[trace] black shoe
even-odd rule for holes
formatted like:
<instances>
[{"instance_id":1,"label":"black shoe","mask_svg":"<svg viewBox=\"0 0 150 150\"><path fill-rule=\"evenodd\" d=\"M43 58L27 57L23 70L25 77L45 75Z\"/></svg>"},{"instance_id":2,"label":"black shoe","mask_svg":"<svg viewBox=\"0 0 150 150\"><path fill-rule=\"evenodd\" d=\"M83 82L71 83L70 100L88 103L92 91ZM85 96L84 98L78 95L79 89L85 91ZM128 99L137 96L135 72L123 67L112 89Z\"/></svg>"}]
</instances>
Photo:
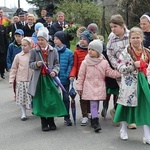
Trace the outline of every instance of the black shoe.
<instances>
[{"instance_id":1,"label":"black shoe","mask_svg":"<svg viewBox=\"0 0 150 150\"><path fill-rule=\"evenodd\" d=\"M3 74L1 74L1 78L5 79L5 75Z\"/></svg>"},{"instance_id":2,"label":"black shoe","mask_svg":"<svg viewBox=\"0 0 150 150\"><path fill-rule=\"evenodd\" d=\"M65 119L65 124L68 126L72 126L72 123L70 119Z\"/></svg>"},{"instance_id":3,"label":"black shoe","mask_svg":"<svg viewBox=\"0 0 150 150\"><path fill-rule=\"evenodd\" d=\"M50 130L50 128L48 126L47 119L45 117L41 117L41 123L42 131L46 131L45 132Z\"/></svg>"},{"instance_id":4,"label":"black shoe","mask_svg":"<svg viewBox=\"0 0 150 150\"><path fill-rule=\"evenodd\" d=\"M93 121L92 117L90 118L91 126L93 129Z\"/></svg>"},{"instance_id":5,"label":"black shoe","mask_svg":"<svg viewBox=\"0 0 150 150\"><path fill-rule=\"evenodd\" d=\"M21 117L21 121L26 121L27 119L27 117Z\"/></svg>"},{"instance_id":6,"label":"black shoe","mask_svg":"<svg viewBox=\"0 0 150 150\"><path fill-rule=\"evenodd\" d=\"M54 122L54 117L51 117L47 118L47 119L50 130L56 130L57 128Z\"/></svg>"},{"instance_id":7,"label":"black shoe","mask_svg":"<svg viewBox=\"0 0 150 150\"><path fill-rule=\"evenodd\" d=\"M51 130L50 129L48 126L47 126L42 126L42 131L46 132Z\"/></svg>"},{"instance_id":8,"label":"black shoe","mask_svg":"<svg viewBox=\"0 0 150 150\"><path fill-rule=\"evenodd\" d=\"M95 132L99 132L100 129L101 131L101 127L99 123L99 119L98 118L94 118L93 120L93 124L94 130Z\"/></svg>"}]
</instances>

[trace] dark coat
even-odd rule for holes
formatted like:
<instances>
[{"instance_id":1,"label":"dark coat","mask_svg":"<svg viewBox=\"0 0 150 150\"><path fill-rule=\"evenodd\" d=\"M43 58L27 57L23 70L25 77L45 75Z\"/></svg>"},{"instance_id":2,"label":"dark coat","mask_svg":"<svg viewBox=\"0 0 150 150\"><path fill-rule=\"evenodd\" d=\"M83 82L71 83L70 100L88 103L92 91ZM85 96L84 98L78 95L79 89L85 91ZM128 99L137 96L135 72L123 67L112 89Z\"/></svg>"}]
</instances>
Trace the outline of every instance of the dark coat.
<instances>
[{"instance_id":1,"label":"dark coat","mask_svg":"<svg viewBox=\"0 0 150 150\"><path fill-rule=\"evenodd\" d=\"M12 42L16 39L14 39L14 34L17 28L18 29L23 29L23 24L22 26L21 22L18 22L14 24L13 22L7 29L7 33L8 35L11 31L12 33L11 40Z\"/></svg>"},{"instance_id":2,"label":"dark coat","mask_svg":"<svg viewBox=\"0 0 150 150\"><path fill-rule=\"evenodd\" d=\"M40 57L38 53L40 51L39 47L35 47L37 48L31 50L30 52L29 67L34 70L34 72L31 78L29 85L28 93L33 96L35 95L36 89L36 88L38 81L41 71L41 68L43 67L37 67L36 63L38 62L36 61L41 61ZM49 45L48 56L48 68L52 70L58 74L60 69L59 66L59 64L58 53L56 49Z\"/></svg>"},{"instance_id":3,"label":"dark coat","mask_svg":"<svg viewBox=\"0 0 150 150\"><path fill-rule=\"evenodd\" d=\"M7 53L8 45L8 43L9 45L7 36L6 27L4 25L0 25L0 53L4 53L2 54L6 53L5 54Z\"/></svg>"},{"instance_id":4,"label":"dark coat","mask_svg":"<svg viewBox=\"0 0 150 150\"><path fill-rule=\"evenodd\" d=\"M28 37L32 37L32 35L35 31L34 28L35 24L34 23L32 27L31 28L31 30L28 25L27 23L23 28L25 38L27 36Z\"/></svg>"},{"instance_id":5,"label":"dark coat","mask_svg":"<svg viewBox=\"0 0 150 150\"><path fill-rule=\"evenodd\" d=\"M150 32L144 32L144 39L143 44L145 48L146 46L146 48L150 49Z\"/></svg>"},{"instance_id":6,"label":"dark coat","mask_svg":"<svg viewBox=\"0 0 150 150\"><path fill-rule=\"evenodd\" d=\"M47 22L46 21L44 18L40 18L36 20L36 24L37 23L39 22L43 24Z\"/></svg>"},{"instance_id":7,"label":"dark coat","mask_svg":"<svg viewBox=\"0 0 150 150\"><path fill-rule=\"evenodd\" d=\"M105 78L106 82L106 87L112 89L118 89L119 91L119 87L117 82L116 79L110 78L111 77L107 77ZM107 54L107 50L105 44L103 44L103 50L102 54L104 55L108 62L111 68L114 69L111 64L108 58Z\"/></svg>"},{"instance_id":8,"label":"dark coat","mask_svg":"<svg viewBox=\"0 0 150 150\"><path fill-rule=\"evenodd\" d=\"M60 26L58 22L55 22L51 27L50 33L49 33L53 41L54 39L54 34L58 31L62 31L63 29L64 28ZM68 35L67 34L67 38L66 43L62 43L64 44L68 47L66 48L70 48L70 41L73 40L73 37L72 37ZM64 26L68 24L66 23L65 21Z\"/></svg>"},{"instance_id":9,"label":"dark coat","mask_svg":"<svg viewBox=\"0 0 150 150\"><path fill-rule=\"evenodd\" d=\"M45 26L43 27L46 27L49 31L49 33L52 25L49 27L47 22L46 21L43 25ZM53 21L52 24L54 24Z\"/></svg>"},{"instance_id":10,"label":"dark coat","mask_svg":"<svg viewBox=\"0 0 150 150\"><path fill-rule=\"evenodd\" d=\"M8 35L11 31L12 33L12 37L14 37L14 33L17 28L17 25L13 23L8 27L7 33L8 31Z\"/></svg>"},{"instance_id":11,"label":"dark coat","mask_svg":"<svg viewBox=\"0 0 150 150\"><path fill-rule=\"evenodd\" d=\"M45 28L46 27L48 29L49 33L49 36L50 34L51 27L52 25L51 26L49 27L47 22L46 22L43 24ZM50 37L49 40L49 44L54 47L55 45L53 39ZM53 21L52 24L54 23Z\"/></svg>"},{"instance_id":12,"label":"dark coat","mask_svg":"<svg viewBox=\"0 0 150 150\"><path fill-rule=\"evenodd\" d=\"M23 29L23 28L26 24L25 22L25 25L22 25L21 21L20 21L16 23L17 27L17 29Z\"/></svg>"},{"instance_id":13,"label":"dark coat","mask_svg":"<svg viewBox=\"0 0 150 150\"><path fill-rule=\"evenodd\" d=\"M8 45L8 40L6 28L4 25L0 25L0 71L1 75L3 75L5 71L3 70L6 68L7 68L6 62L6 58Z\"/></svg>"}]
</instances>

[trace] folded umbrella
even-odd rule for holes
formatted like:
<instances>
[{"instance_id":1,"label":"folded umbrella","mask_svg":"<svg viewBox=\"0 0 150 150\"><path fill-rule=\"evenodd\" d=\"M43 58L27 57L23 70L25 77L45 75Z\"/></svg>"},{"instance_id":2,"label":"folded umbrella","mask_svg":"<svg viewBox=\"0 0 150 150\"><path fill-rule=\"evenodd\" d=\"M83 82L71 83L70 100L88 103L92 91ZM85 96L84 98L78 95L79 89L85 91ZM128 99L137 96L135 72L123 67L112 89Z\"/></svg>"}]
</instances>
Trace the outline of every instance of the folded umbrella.
<instances>
[{"instance_id":1,"label":"folded umbrella","mask_svg":"<svg viewBox=\"0 0 150 150\"><path fill-rule=\"evenodd\" d=\"M103 112L104 120L106 120L106 118L108 107L108 103L105 99L105 101L103 101Z\"/></svg>"},{"instance_id":2,"label":"folded umbrella","mask_svg":"<svg viewBox=\"0 0 150 150\"><path fill-rule=\"evenodd\" d=\"M71 106L72 116L74 121L74 125L76 125L76 111L75 98L77 94L73 86L73 80L69 81L71 82L71 88L69 92L69 96L71 97Z\"/></svg>"}]
</instances>

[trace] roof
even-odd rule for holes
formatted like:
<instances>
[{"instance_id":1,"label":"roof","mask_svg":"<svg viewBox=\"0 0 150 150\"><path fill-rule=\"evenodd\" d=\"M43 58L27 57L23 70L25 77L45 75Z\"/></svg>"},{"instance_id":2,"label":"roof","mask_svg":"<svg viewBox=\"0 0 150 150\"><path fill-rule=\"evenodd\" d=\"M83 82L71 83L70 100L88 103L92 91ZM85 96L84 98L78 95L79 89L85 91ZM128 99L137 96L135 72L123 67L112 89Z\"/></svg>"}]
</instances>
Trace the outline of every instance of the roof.
<instances>
[{"instance_id":1,"label":"roof","mask_svg":"<svg viewBox=\"0 0 150 150\"><path fill-rule=\"evenodd\" d=\"M8 9L10 8L0 6L1 9L5 12L13 12L12 9Z\"/></svg>"}]
</instances>

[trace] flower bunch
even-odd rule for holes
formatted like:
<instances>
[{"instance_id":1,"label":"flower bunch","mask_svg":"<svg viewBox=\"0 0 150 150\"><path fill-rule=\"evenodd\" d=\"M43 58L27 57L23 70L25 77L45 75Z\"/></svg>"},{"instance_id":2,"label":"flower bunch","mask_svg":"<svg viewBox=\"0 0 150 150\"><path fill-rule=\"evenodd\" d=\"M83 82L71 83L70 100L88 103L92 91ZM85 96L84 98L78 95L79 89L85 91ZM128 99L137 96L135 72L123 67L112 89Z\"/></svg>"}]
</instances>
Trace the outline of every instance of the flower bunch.
<instances>
[{"instance_id":1,"label":"flower bunch","mask_svg":"<svg viewBox=\"0 0 150 150\"><path fill-rule=\"evenodd\" d=\"M76 36L76 31L78 30L79 26L80 25L76 24L71 23L66 25L65 25L63 29L64 32L68 35L72 36Z\"/></svg>"}]
</instances>

